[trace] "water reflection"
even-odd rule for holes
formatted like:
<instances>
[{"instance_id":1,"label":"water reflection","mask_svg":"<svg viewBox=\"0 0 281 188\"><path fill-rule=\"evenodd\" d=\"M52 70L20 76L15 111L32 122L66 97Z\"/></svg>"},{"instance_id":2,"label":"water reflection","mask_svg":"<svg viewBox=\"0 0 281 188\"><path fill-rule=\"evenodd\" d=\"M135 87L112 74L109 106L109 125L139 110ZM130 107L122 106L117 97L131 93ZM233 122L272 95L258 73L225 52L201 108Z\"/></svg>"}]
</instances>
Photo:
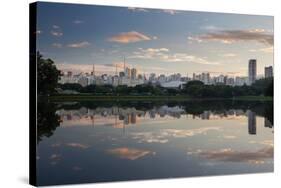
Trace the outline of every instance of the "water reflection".
<instances>
[{"instance_id":1,"label":"water reflection","mask_svg":"<svg viewBox=\"0 0 281 188\"><path fill-rule=\"evenodd\" d=\"M255 135L256 133L256 113L249 110L247 114L248 118L248 131L250 135Z\"/></svg>"},{"instance_id":2,"label":"water reflection","mask_svg":"<svg viewBox=\"0 0 281 188\"><path fill-rule=\"evenodd\" d=\"M107 103L86 101L88 102L60 103L38 103L38 154L37 158L38 168L38 185L49 185L60 184L132 180L158 178L199 176L246 173L267 172L273 171L273 154L274 150L273 137L273 102L207 101L171 102L117 102Z\"/></svg>"},{"instance_id":3,"label":"water reflection","mask_svg":"<svg viewBox=\"0 0 281 188\"><path fill-rule=\"evenodd\" d=\"M203 110L201 114L197 112L194 114L186 112L187 106L174 106L170 107L166 105L163 106L156 106L150 109L150 108L139 110L133 107L120 107L116 106L112 107L98 107L94 109L90 109L85 107L81 107L80 109L61 109L56 111L56 115L58 115L61 122L63 122L61 126L77 126L79 121L79 126L93 126L102 125L111 126L115 128L125 128L126 125L132 125L137 124L148 119L162 119L180 118L184 117L186 119L190 118L195 119L207 120L224 119L240 119L247 116L248 122L248 133L251 135L257 135L256 119L257 113L249 109L234 109L213 111L207 110ZM264 127L272 128L274 126L268 118L269 117L264 117ZM260 116L268 114L267 113L263 114L259 114Z\"/></svg>"}]
</instances>

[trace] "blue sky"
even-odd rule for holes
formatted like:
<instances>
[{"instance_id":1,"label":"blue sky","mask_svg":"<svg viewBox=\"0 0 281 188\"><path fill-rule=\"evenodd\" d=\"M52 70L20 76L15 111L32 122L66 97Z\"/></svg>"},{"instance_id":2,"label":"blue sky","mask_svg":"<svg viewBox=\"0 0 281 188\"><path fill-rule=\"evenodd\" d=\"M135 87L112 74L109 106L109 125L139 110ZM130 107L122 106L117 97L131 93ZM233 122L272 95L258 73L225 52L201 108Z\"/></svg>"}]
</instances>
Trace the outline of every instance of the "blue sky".
<instances>
[{"instance_id":1,"label":"blue sky","mask_svg":"<svg viewBox=\"0 0 281 188\"><path fill-rule=\"evenodd\" d=\"M44 57L53 59L59 68L65 71L84 72L90 72L94 63L98 74L106 73L113 74L117 65L118 71L122 71L122 63L125 56L127 66L138 68L139 72L148 74L152 72L165 74L180 73L184 75L209 71L213 76L222 73L232 76L247 75L248 59L257 58L258 74L263 74L264 66L273 65L273 16L263 16L183 11L172 10L101 6L70 4L46 3L40 2L38 6L37 27L37 43L38 49Z\"/></svg>"}]
</instances>

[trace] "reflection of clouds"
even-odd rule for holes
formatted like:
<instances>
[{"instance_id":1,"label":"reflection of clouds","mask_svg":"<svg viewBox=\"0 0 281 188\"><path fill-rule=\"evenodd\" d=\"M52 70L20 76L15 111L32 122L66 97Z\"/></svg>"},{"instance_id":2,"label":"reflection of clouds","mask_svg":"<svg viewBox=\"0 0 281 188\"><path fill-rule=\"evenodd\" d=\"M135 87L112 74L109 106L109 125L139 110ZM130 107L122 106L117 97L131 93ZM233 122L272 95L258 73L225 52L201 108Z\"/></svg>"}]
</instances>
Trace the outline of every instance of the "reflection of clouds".
<instances>
[{"instance_id":1,"label":"reflection of clouds","mask_svg":"<svg viewBox=\"0 0 281 188\"><path fill-rule=\"evenodd\" d=\"M166 143L168 142L168 138L167 140L166 137L168 135L165 135L160 133L146 132L142 132L138 133L132 133L132 138L138 140L139 143Z\"/></svg>"},{"instance_id":2,"label":"reflection of clouds","mask_svg":"<svg viewBox=\"0 0 281 188\"><path fill-rule=\"evenodd\" d=\"M274 145L273 140L264 140L262 141L249 141L250 144L260 144L273 147Z\"/></svg>"},{"instance_id":3,"label":"reflection of clouds","mask_svg":"<svg viewBox=\"0 0 281 188\"><path fill-rule=\"evenodd\" d=\"M74 166L72 169L75 171L81 171L82 169L82 168L78 166Z\"/></svg>"},{"instance_id":4,"label":"reflection of clouds","mask_svg":"<svg viewBox=\"0 0 281 188\"><path fill-rule=\"evenodd\" d=\"M228 162L247 162L253 164L263 164L265 159L272 159L273 157L273 147L267 147L254 151L236 151L230 148L218 150L206 151L199 150L195 151L188 151L187 153L188 155L193 154L195 154L201 157L211 160L221 161Z\"/></svg>"},{"instance_id":5,"label":"reflection of clouds","mask_svg":"<svg viewBox=\"0 0 281 188\"><path fill-rule=\"evenodd\" d=\"M50 157L51 160L57 160L61 158L61 155L57 154L52 154Z\"/></svg>"},{"instance_id":6,"label":"reflection of clouds","mask_svg":"<svg viewBox=\"0 0 281 188\"><path fill-rule=\"evenodd\" d=\"M236 136L232 135L226 135L222 137L225 139L233 139L238 138Z\"/></svg>"},{"instance_id":7,"label":"reflection of clouds","mask_svg":"<svg viewBox=\"0 0 281 188\"><path fill-rule=\"evenodd\" d=\"M78 143L68 143L64 144L65 146L72 147L76 148L85 149L89 148L89 146L84 144ZM63 145L60 143L55 143L50 146L52 147L60 147Z\"/></svg>"},{"instance_id":8,"label":"reflection of clouds","mask_svg":"<svg viewBox=\"0 0 281 188\"><path fill-rule=\"evenodd\" d=\"M139 140L137 141L140 143L167 143L169 138L182 138L189 137L201 134L207 134L208 131L220 131L220 128L218 127L203 127L205 128L192 129L188 130L170 129L166 129L162 130L159 132L145 132L135 133L131 133L133 139Z\"/></svg>"},{"instance_id":9,"label":"reflection of clouds","mask_svg":"<svg viewBox=\"0 0 281 188\"><path fill-rule=\"evenodd\" d=\"M156 153L148 150L137 149L133 148L121 147L123 148L118 148L107 150L107 152L120 158L125 159L131 160L135 160L149 154L153 155Z\"/></svg>"},{"instance_id":10,"label":"reflection of clouds","mask_svg":"<svg viewBox=\"0 0 281 188\"><path fill-rule=\"evenodd\" d=\"M60 160L61 159L61 155L59 154L53 154L48 158L51 160L50 164L52 165L56 165Z\"/></svg>"},{"instance_id":11,"label":"reflection of clouds","mask_svg":"<svg viewBox=\"0 0 281 188\"><path fill-rule=\"evenodd\" d=\"M77 143L67 143L66 146L77 148L83 149L87 149L89 146L83 144Z\"/></svg>"},{"instance_id":12,"label":"reflection of clouds","mask_svg":"<svg viewBox=\"0 0 281 188\"><path fill-rule=\"evenodd\" d=\"M172 137L180 138L185 137L193 136L201 134L205 134L209 131L215 130L213 131L218 131L221 129L218 127L205 127L203 128L194 129L186 130L170 129L166 129L165 128L164 133Z\"/></svg>"}]
</instances>

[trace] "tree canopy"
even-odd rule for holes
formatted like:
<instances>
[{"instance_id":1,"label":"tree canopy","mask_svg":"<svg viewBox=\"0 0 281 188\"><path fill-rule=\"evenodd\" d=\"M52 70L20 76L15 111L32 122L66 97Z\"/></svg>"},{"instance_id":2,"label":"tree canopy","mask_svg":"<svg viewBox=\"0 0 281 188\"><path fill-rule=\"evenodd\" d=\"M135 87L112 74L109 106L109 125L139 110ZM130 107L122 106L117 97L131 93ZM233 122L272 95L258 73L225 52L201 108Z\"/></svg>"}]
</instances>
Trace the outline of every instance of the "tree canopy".
<instances>
[{"instance_id":1,"label":"tree canopy","mask_svg":"<svg viewBox=\"0 0 281 188\"><path fill-rule=\"evenodd\" d=\"M58 80L60 79L60 72L56 67L54 63L55 62L50 59L43 59L43 57L38 51L37 56L37 88L38 94L43 95L48 95L54 93L56 88L58 84Z\"/></svg>"}]
</instances>

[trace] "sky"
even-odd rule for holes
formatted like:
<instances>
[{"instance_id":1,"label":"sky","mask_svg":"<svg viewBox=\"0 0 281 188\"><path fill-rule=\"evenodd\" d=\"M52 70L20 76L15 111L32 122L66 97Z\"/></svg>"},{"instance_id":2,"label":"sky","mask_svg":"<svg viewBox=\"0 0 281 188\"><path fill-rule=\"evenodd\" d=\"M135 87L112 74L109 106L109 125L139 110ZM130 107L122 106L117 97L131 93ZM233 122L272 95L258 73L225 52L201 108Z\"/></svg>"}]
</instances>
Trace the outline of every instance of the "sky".
<instances>
[{"instance_id":1,"label":"sky","mask_svg":"<svg viewBox=\"0 0 281 188\"><path fill-rule=\"evenodd\" d=\"M144 74L152 73L169 75L175 73L179 73L183 76L208 72L212 75L247 76L249 59L257 59L257 75L263 75L265 66L273 65L273 47L274 35L273 31L274 23L272 16L265 16L234 14L216 13L159 9L153 9L129 7L120 7L53 3L39 2L37 13L37 47L43 57L52 59L60 70L64 71L83 72L91 72L94 63L96 74L115 74L117 68L118 72L123 71L123 63L125 58L126 66L137 69L139 73Z\"/></svg>"}]
</instances>

